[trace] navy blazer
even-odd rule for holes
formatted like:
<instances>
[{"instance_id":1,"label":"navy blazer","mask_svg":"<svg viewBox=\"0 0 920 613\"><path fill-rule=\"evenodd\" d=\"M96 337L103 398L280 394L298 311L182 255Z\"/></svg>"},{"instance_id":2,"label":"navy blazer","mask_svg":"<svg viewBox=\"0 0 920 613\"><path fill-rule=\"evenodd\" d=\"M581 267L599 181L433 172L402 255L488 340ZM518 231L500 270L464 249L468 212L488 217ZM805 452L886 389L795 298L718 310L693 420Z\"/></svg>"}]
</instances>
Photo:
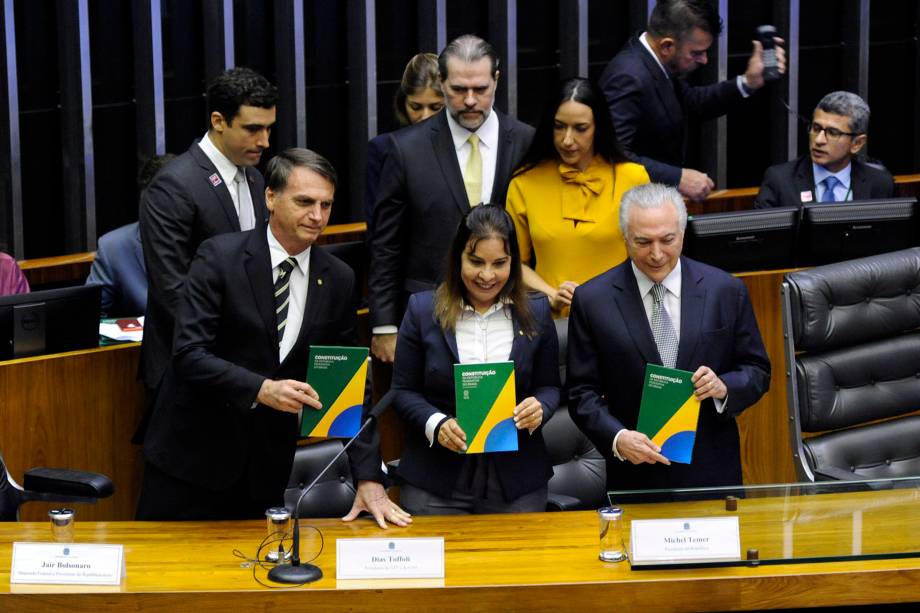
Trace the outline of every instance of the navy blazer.
<instances>
[{"instance_id":1,"label":"navy blazer","mask_svg":"<svg viewBox=\"0 0 920 613\"><path fill-rule=\"evenodd\" d=\"M735 417L758 400L769 388L770 365L744 284L736 278L716 268L682 257L681 327L676 368L692 372L706 364L726 383L728 394L725 412L719 415L712 400L702 402L692 464L644 464L636 466L616 459L612 452L612 442L618 430L636 428L646 363L662 364L641 299L630 259L577 288L569 319L567 368L571 417L608 459L608 488L633 489L734 485L742 483L739 438Z\"/></svg>"},{"instance_id":2,"label":"navy blazer","mask_svg":"<svg viewBox=\"0 0 920 613\"><path fill-rule=\"evenodd\" d=\"M406 439L399 468L400 476L413 485L443 497L450 497L466 457L436 444L430 447L424 432L426 422L435 412L455 416L454 381L453 366L459 359L455 334L442 329L433 316L434 292L428 291L412 295L399 331L392 387L398 391L393 406L406 424ZM509 360L514 362L517 403L532 395L543 407L543 424L548 421L559 404L560 388L557 335L547 300L542 297L530 301L538 332L530 339L514 321L514 339ZM538 428L531 436L526 430L518 431L519 451L496 453L494 465L507 502L544 486L554 472L543 441L542 428Z\"/></svg>"},{"instance_id":3,"label":"navy blazer","mask_svg":"<svg viewBox=\"0 0 920 613\"><path fill-rule=\"evenodd\" d=\"M245 476L253 495L280 503L290 474L298 432L296 415L260 405L252 407L264 378L305 380L310 345L356 345L356 300L354 274L348 266L316 245L311 249L306 308L297 341L283 362L279 362L272 270L265 226L259 223L254 231L221 235L204 242L191 265L185 290L177 312L175 353L158 392L144 447L146 460L172 476L208 490L222 491ZM382 480L380 462L370 432L349 455L357 479Z\"/></svg>"},{"instance_id":4,"label":"navy blazer","mask_svg":"<svg viewBox=\"0 0 920 613\"><path fill-rule=\"evenodd\" d=\"M765 172L763 182L754 203L754 208L766 208L786 206L802 206L802 193L810 194L809 202L817 202L812 159L806 155L791 161L769 167ZM892 175L886 170L870 166L856 159L852 159L851 178L852 200L859 200L879 198L890 198L895 196L895 184Z\"/></svg>"},{"instance_id":5,"label":"navy blazer","mask_svg":"<svg viewBox=\"0 0 920 613\"><path fill-rule=\"evenodd\" d=\"M462 217L470 208L446 113L439 113L422 122L390 133L389 146L383 165L373 216L373 232L370 238L369 303L372 326L397 325L403 317L407 294L433 289L440 280L445 256ZM497 160L491 197L493 203L504 205L512 172L528 148L533 135L533 128L493 109L499 121Z\"/></svg>"},{"instance_id":6,"label":"navy blazer","mask_svg":"<svg viewBox=\"0 0 920 613\"><path fill-rule=\"evenodd\" d=\"M136 222L112 230L99 238L97 249L86 284L102 285L101 302L101 316L106 317L119 317L143 315L146 309L147 295L147 280L138 223Z\"/></svg>"},{"instance_id":7,"label":"navy blazer","mask_svg":"<svg viewBox=\"0 0 920 613\"><path fill-rule=\"evenodd\" d=\"M636 36L631 38L626 45L609 63L598 81L605 94L619 142L632 157L645 166L652 181L678 186L685 161L687 121L689 117L712 118L726 113L732 104L743 99L735 78L706 86L691 86L684 77L669 78Z\"/></svg>"},{"instance_id":8,"label":"navy blazer","mask_svg":"<svg viewBox=\"0 0 920 613\"><path fill-rule=\"evenodd\" d=\"M376 136L367 143L366 155L364 201L364 210L367 227L367 237L373 234L373 216L382 168L390 146L390 133L384 133Z\"/></svg>"},{"instance_id":9,"label":"navy blazer","mask_svg":"<svg viewBox=\"0 0 920 613\"><path fill-rule=\"evenodd\" d=\"M222 181L216 168L196 142L187 151L170 162L156 175L141 197L139 223L149 284L144 336L140 368L143 380L148 389L155 389L168 365L171 353L176 312L189 266L200 244L214 235L240 231L239 219L227 186ZM256 168L246 168L257 227L267 216L264 199L264 180Z\"/></svg>"}]
</instances>

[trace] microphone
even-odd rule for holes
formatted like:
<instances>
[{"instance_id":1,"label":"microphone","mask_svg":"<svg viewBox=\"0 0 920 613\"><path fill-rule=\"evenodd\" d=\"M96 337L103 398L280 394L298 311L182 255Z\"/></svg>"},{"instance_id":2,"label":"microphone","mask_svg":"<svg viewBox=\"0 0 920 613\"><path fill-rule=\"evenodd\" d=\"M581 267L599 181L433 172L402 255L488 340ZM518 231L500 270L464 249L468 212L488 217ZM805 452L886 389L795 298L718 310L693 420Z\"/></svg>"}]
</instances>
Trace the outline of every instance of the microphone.
<instances>
[{"instance_id":1,"label":"microphone","mask_svg":"<svg viewBox=\"0 0 920 613\"><path fill-rule=\"evenodd\" d=\"M323 574L320 568L309 563L301 564L299 554L300 531L299 526L299 516L300 504L303 499L312 489L348 448L362 433L372 421L379 417L391 404L396 393L391 388L369 412L366 419L357 432L345 443L343 447L304 490L298 498L294 510L294 522L292 534L293 539L291 565L280 564L271 569L268 574L268 579L278 583L301 584L312 582L322 578Z\"/></svg>"}]
</instances>

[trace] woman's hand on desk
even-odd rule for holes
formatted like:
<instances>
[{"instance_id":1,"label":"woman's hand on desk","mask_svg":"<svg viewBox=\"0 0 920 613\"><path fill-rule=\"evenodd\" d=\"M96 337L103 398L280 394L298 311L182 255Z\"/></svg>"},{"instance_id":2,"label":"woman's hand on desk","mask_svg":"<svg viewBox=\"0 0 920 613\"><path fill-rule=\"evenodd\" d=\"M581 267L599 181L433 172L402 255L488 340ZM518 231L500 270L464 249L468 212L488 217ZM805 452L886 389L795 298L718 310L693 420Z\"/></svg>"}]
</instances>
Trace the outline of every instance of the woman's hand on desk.
<instances>
[{"instance_id":1,"label":"woman's hand on desk","mask_svg":"<svg viewBox=\"0 0 920 613\"><path fill-rule=\"evenodd\" d=\"M466 440L467 438L465 433L460 427L455 418L450 418L439 427L437 434L437 442L442 446L451 451L459 452L467 450Z\"/></svg>"},{"instance_id":2,"label":"woman's hand on desk","mask_svg":"<svg viewBox=\"0 0 920 613\"><path fill-rule=\"evenodd\" d=\"M531 434L543 423L543 408L540 402L534 397L528 397L515 407L513 413L516 427L520 430L527 429Z\"/></svg>"}]
</instances>

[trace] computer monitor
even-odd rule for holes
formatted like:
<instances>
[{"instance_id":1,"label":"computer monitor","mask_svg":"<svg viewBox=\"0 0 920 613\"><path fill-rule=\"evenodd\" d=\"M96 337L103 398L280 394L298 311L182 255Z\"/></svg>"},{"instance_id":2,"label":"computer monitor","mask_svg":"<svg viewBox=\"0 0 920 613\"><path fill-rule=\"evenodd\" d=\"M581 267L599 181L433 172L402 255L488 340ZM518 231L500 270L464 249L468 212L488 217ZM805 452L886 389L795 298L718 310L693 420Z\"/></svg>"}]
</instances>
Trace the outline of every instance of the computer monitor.
<instances>
[{"instance_id":1,"label":"computer monitor","mask_svg":"<svg viewBox=\"0 0 920 613\"><path fill-rule=\"evenodd\" d=\"M90 285L62 288L0 297L0 360L97 347L99 343L99 326L101 286Z\"/></svg>"},{"instance_id":2,"label":"computer monitor","mask_svg":"<svg viewBox=\"0 0 920 613\"><path fill-rule=\"evenodd\" d=\"M692 258L731 272L788 268L794 265L797 224L799 215L799 208L795 206L774 208L701 214L689 217L685 237L684 253Z\"/></svg>"},{"instance_id":3,"label":"computer monitor","mask_svg":"<svg viewBox=\"0 0 920 613\"><path fill-rule=\"evenodd\" d=\"M901 198L864 200L836 203L814 203L803 205L799 262L803 265L815 265L841 261L903 249L920 244L917 234L917 199L913 197Z\"/></svg>"}]
</instances>

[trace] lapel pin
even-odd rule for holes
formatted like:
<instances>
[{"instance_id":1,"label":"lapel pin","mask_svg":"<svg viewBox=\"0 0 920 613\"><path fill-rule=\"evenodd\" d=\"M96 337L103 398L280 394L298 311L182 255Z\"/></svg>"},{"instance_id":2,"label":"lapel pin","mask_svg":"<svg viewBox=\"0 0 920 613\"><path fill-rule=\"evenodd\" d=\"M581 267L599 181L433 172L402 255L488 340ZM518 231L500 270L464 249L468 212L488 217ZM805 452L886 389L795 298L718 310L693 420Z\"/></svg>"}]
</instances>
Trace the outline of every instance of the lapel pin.
<instances>
[{"instance_id":1,"label":"lapel pin","mask_svg":"<svg viewBox=\"0 0 920 613\"><path fill-rule=\"evenodd\" d=\"M323 285L323 281L322 278L318 278L317 281L317 285L321 286Z\"/></svg>"},{"instance_id":2,"label":"lapel pin","mask_svg":"<svg viewBox=\"0 0 920 613\"><path fill-rule=\"evenodd\" d=\"M213 187L217 187L221 185L222 181L218 174L216 172L208 177L208 178Z\"/></svg>"},{"instance_id":3,"label":"lapel pin","mask_svg":"<svg viewBox=\"0 0 920 613\"><path fill-rule=\"evenodd\" d=\"M800 193L800 198L802 203L808 203L812 202L813 198L813 194L812 194L811 190L805 190Z\"/></svg>"}]
</instances>

